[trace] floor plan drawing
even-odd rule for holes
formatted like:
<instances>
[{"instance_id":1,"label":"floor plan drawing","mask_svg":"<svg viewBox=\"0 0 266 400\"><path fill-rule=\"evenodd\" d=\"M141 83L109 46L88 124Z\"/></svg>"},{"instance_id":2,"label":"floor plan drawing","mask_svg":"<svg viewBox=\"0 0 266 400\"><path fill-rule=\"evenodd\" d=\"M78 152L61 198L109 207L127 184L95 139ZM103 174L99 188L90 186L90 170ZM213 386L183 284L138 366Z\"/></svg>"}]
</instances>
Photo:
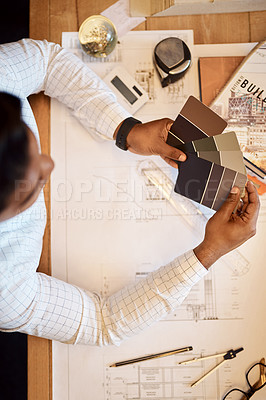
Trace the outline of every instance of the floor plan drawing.
<instances>
[{"instance_id":1,"label":"floor plan drawing","mask_svg":"<svg viewBox=\"0 0 266 400\"><path fill-rule=\"evenodd\" d=\"M243 295L240 288L241 278L237 277L228 269L219 274L219 271L211 270L209 274L199 283L194 286L185 300L174 312L166 317L161 323L168 321L192 321L196 322L200 321L231 320L243 319L244 312L241 306L241 299ZM151 263L146 263L139 266L131 276L123 275L119 276L112 273L114 266L101 265L102 280L102 284L100 292L102 295L107 296L115 292L118 288L130 283L132 279L137 280L144 278L151 271L153 267ZM225 267L221 264L221 268Z\"/></svg>"},{"instance_id":2,"label":"floor plan drawing","mask_svg":"<svg viewBox=\"0 0 266 400\"><path fill-rule=\"evenodd\" d=\"M215 364L215 361L209 362L199 361L189 366L183 365L178 365L179 359L189 359L204 356L204 351L198 354L194 353L187 353L190 355L182 356L176 355L160 361L145 362L145 366L138 363L125 367L111 368L105 367L105 400L131 400L135 399L142 400L150 399L155 400L203 400L207 398L215 399L219 399L221 395L221 387L224 383L225 376L229 375L230 366L227 365L227 371L223 368L208 378L208 382L191 389L190 385L203 375Z\"/></svg>"},{"instance_id":3,"label":"floor plan drawing","mask_svg":"<svg viewBox=\"0 0 266 400\"><path fill-rule=\"evenodd\" d=\"M177 172L157 156L148 158L121 151L111 142L101 142L94 139L71 115L67 109L52 99L51 106L51 154L56 163L51 179L51 259L53 276L105 297L119 290L126 285L143 278L149 273L198 245L203 238L205 225L212 214L178 195L171 197L171 188L176 179ZM265 315L265 225L259 220L257 236L240 248L217 262L209 271L205 278L195 285L185 300L171 315L137 335L124 341L118 346L112 345L100 348L93 346L69 345L53 342L53 400L220 400L227 390L235 386L243 388L245 372L252 363L260 360L266 354L265 341L266 319L261 317ZM163 92L160 105L160 85L149 55L140 62L132 62L131 75L144 85L153 102L147 103L136 113L136 118L151 120L162 117L176 117L188 94L196 95L194 88L194 75L188 73L178 88ZM126 55L131 61L137 50L142 55L163 37L166 33L162 31L152 35L148 33L146 43L142 32L132 32L121 40L121 51L113 57L122 61ZM216 360L208 360L181 367L178 362L201 355L216 354L243 346L245 350L234 359L229 361L203 382L191 389L191 384L216 364ZM193 346L192 352L117 368L109 367L112 363L185 346ZM92 65L102 74L116 63L103 60ZM77 44L77 33L66 33L71 49L80 56ZM185 95L174 104L177 89ZM265 394L260 391L256 396L256 400L264 400ZM180 32L183 38L190 39L190 33ZM127 47L133 48L131 55L126 53Z\"/></svg>"},{"instance_id":4,"label":"floor plan drawing","mask_svg":"<svg viewBox=\"0 0 266 400\"><path fill-rule=\"evenodd\" d=\"M154 67L151 62L148 63L144 62L143 63L139 63L134 76L137 82L142 86L144 90L148 93L150 102L154 102L155 100L155 90L154 77L155 71Z\"/></svg>"}]
</instances>

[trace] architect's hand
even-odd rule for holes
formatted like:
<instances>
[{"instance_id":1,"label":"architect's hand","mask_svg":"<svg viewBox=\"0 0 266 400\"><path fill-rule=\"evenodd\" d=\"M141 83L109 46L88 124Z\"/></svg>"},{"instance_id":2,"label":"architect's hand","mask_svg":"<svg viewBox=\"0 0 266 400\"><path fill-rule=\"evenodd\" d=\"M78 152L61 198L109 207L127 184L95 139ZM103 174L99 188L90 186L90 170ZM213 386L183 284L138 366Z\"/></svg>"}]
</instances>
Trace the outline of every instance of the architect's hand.
<instances>
[{"instance_id":1,"label":"architect's hand","mask_svg":"<svg viewBox=\"0 0 266 400\"><path fill-rule=\"evenodd\" d=\"M177 164L174 160L182 161L186 161L186 155L182 151L175 148L166 144L169 129L173 123L173 121L167 118L162 119L153 121L147 123L139 124L135 125L131 130L128 135L127 140L128 150L134 153L142 155L158 155L162 157L165 161L173 167L177 169ZM116 137L116 133L119 127L118 127L115 133L114 138Z\"/></svg>"},{"instance_id":2,"label":"architect's hand","mask_svg":"<svg viewBox=\"0 0 266 400\"><path fill-rule=\"evenodd\" d=\"M207 269L219 258L242 244L256 234L256 224L260 205L258 195L254 185L250 182L248 182L246 187L242 205L235 214L231 214L239 202L240 194L239 189L234 187L225 202L212 218L208 222L206 226L205 235L203 242L193 250L199 260Z\"/></svg>"}]
</instances>

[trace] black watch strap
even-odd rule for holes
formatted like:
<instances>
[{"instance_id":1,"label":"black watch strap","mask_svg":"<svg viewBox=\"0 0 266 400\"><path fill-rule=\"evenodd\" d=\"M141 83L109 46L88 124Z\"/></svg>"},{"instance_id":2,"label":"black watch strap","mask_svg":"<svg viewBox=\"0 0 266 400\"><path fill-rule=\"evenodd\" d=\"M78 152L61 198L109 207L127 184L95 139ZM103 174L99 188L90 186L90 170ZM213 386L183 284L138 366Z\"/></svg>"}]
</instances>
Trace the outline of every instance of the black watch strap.
<instances>
[{"instance_id":1,"label":"black watch strap","mask_svg":"<svg viewBox=\"0 0 266 400\"><path fill-rule=\"evenodd\" d=\"M126 151L127 149L127 137L132 128L137 124L141 124L142 122L132 117L129 117L124 120L117 133L116 140L116 146L117 146L121 149Z\"/></svg>"}]
</instances>

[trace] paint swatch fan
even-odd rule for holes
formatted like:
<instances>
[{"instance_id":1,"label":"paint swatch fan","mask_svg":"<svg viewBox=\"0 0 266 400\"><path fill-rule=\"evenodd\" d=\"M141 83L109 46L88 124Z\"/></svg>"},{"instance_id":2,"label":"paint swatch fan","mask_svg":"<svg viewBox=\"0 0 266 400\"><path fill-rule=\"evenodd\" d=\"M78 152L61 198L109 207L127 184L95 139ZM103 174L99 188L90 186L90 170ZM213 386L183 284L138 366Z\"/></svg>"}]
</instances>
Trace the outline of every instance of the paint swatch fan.
<instances>
[{"instance_id":1,"label":"paint swatch fan","mask_svg":"<svg viewBox=\"0 0 266 400\"><path fill-rule=\"evenodd\" d=\"M172 146L184 151L187 155L187 160L183 163L179 163L179 172L175 187L175 192L217 211L226 199L230 191L233 186L238 186L243 196L244 190L247 179L245 167L242 154L235 132L229 132L222 134L227 124L223 119L194 97L190 96L172 126L168 134L167 143Z\"/></svg>"}]
</instances>

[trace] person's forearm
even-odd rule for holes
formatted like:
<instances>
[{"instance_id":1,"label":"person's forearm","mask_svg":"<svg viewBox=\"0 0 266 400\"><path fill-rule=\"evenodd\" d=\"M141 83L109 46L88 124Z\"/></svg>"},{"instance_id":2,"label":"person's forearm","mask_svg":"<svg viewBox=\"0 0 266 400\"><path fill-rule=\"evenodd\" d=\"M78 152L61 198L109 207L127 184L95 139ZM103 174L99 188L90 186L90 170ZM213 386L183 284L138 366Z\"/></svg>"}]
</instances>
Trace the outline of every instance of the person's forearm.
<instances>
[{"instance_id":1,"label":"person's forearm","mask_svg":"<svg viewBox=\"0 0 266 400\"><path fill-rule=\"evenodd\" d=\"M216 261L221 257L243 244L248 239L255 235L256 231L256 226L260 204L258 194L254 186L251 182L248 182L245 189L245 195L239 204L240 196L239 188L235 187L232 188L226 200L220 208L207 223L205 231L205 236L203 242L194 249L195 254L199 260L205 267L207 269Z\"/></svg>"},{"instance_id":2,"label":"person's forearm","mask_svg":"<svg viewBox=\"0 0 266 400\"><path fill-rule=\"evenodd\" d=\"M86 128L92 132L97 133L105 138L113 139L113 133L122 120L130 116L117 102L114 94L94 72L77 57L56 44L45 41L38 41L29 39L25 39L18 42L10 43L0 46L0 57L6 67L1 72L1 78L8 91L22 98L41 91L45 91L48 96L56 98L61 102L71 109L73 113Z\"/></svg>"},{"instance_id":3,"label":"person's forearm","mask_svg":"<svg viewBox=\"0 0 266 400\"><path fill-rule=\"evenodd\" d=\"M122 340L136 334L163 318L181 304L191 289L207 272L194 255L192 250L178 257L169 264L158 269L143 279L124 288L104 300L98 295L46 275L37 273L28 283L24 288L24 292L29 291L27 298L32 296L32 300L25 311L12 322L9 317L6 323L2 325L2 329L15 330L37 336L72 344L78 343L82 344L99 345L117 344ZM36 294L32 290L32 286L36 286ZM18 293L14 294L18 298L22 296ZM10 309L9 315L14 312ZM33 278L35 284L31 283Z\"/></svg>"},{"instance_id":4,"label":"person's forearm","mask_svg":"<svg viewBox=\"0 0 266 400\"><path fill-rule=\"evenodd\" d=\"M175 259L165 266L161 267L140 281L122 289L118 292L106 299L102 308L102 316L107 333L106 338L112 338L113 342L117 343L122 339L129 337L137 333L150 326L154 323L164 318L170 313L174 311L184 300L193 286L207 273L207 270L203 267L195 256L192 250Z\"/></svg>"},{"instance_id":5,"label":"person's forearm","mask_svg":"<svg viewBox=\"0 0 266 400\"><path fill-rule=\"evenodd\" d=\"M44 83L44 87L45 93L52 97L56 98L71 109L75 117L82 123L85 128L91 132L96 132L106 138L113 139L113 134L119 124L125 119L131 115L119 105L114 94L94 72L76 56L58 46L54 47L54 54L49 63L47 70L47 77Z\"/></svg>"},{"instance_id":6,"label":"person's forearm","mask_svg":"<svg viewBox=\"0 0 266 400\"><path fill-rule=\"evenodd\" d=\"M196 256L203 266L208 270L220 257L217 252L214 252L207 244L203 242L200 244L193 250Z\"/></svg>"}]
</instances>

